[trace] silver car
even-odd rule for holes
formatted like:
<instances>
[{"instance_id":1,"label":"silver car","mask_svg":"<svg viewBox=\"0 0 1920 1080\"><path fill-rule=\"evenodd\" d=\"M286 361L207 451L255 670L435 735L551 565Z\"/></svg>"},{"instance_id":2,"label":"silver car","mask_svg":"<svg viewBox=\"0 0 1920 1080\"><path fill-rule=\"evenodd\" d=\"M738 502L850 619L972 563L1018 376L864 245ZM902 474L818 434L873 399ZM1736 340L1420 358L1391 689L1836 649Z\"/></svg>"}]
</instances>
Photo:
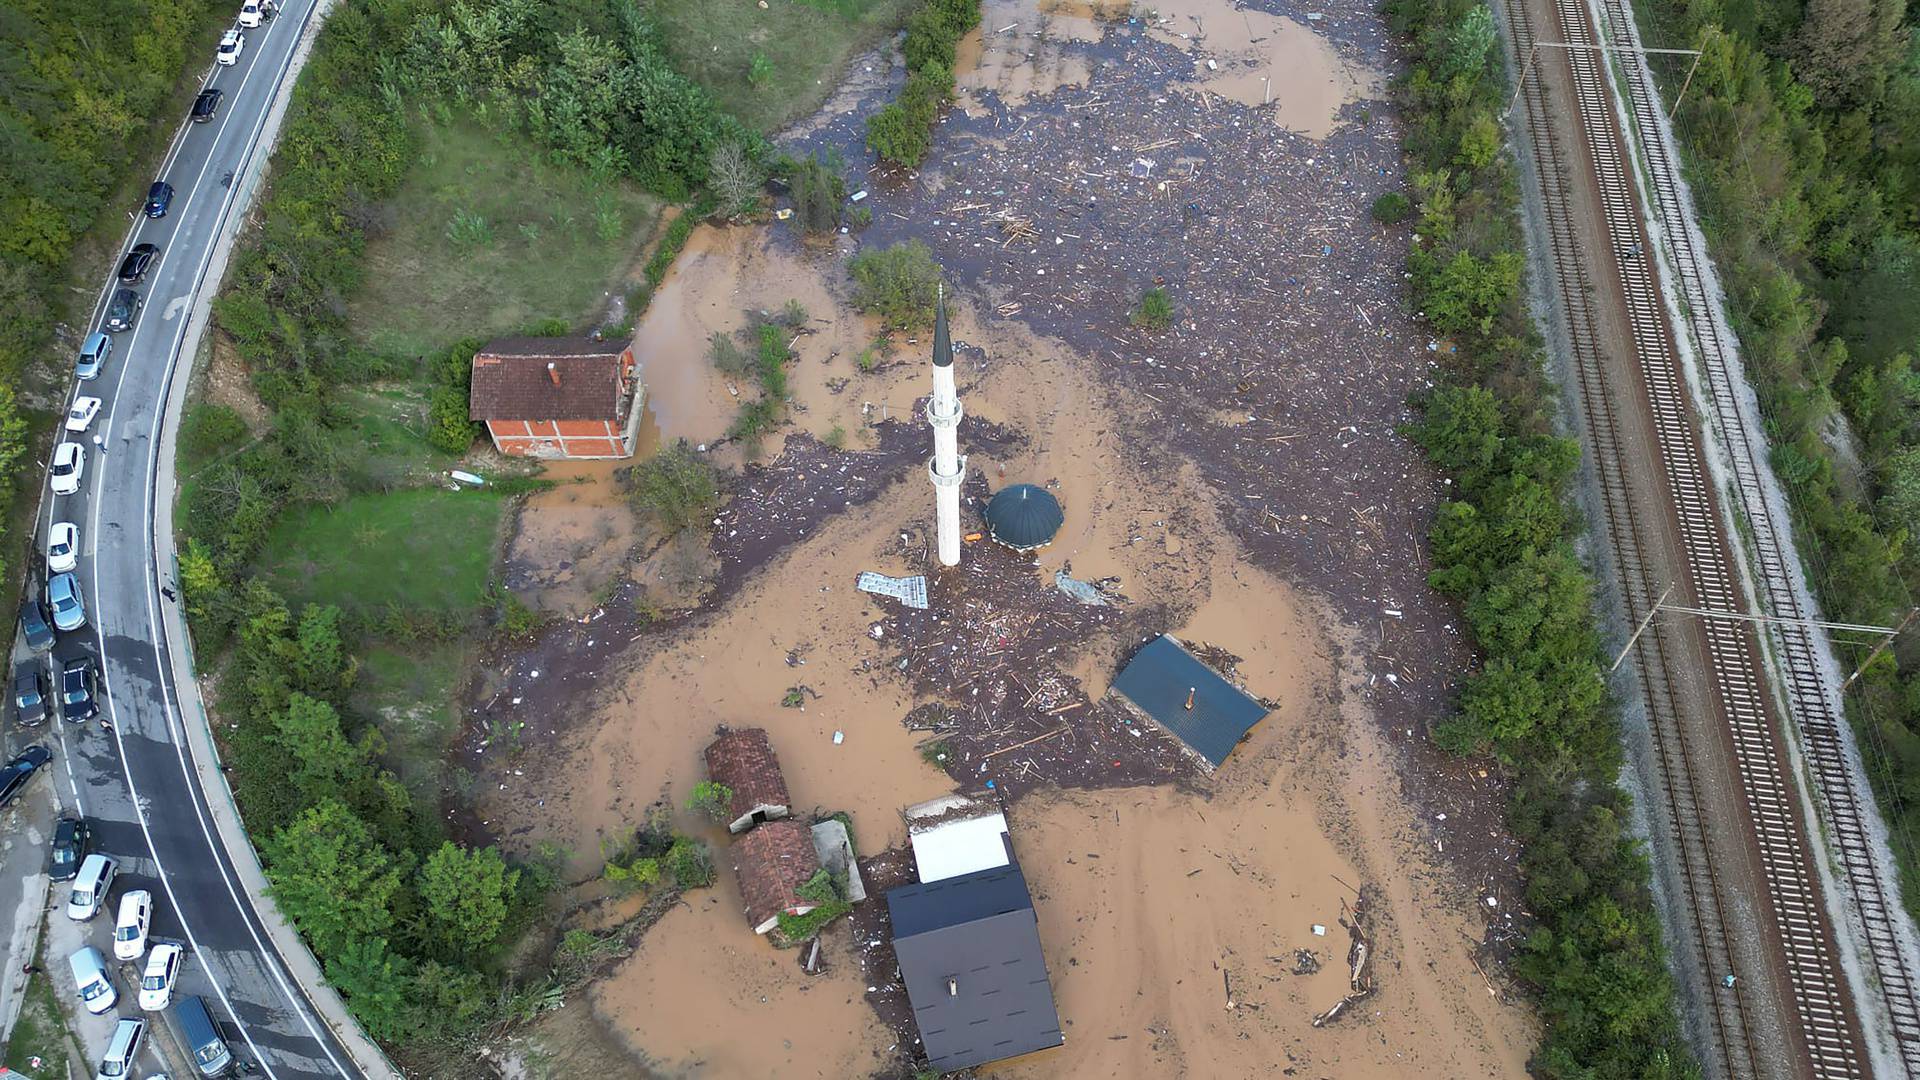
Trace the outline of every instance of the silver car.
<instances>
[{"instance_id":1,"label":"silver car","mask_svg":"<svg viewBox=\"0 0 1920 1080\"><path fill-rule=\"evenodd\" d=\"M83 602L75 574L71 572L54 574L48 581L47 597L53 612L53 623L58 630L65 632L76 630L86 625L86 616Z\"/></svg>"},{"instance_id":2,"label":"silver car","mask_svg":"<svg viewBox=\"0 0 1920 1080\"><path fill-rule=\"evenodd\" d=\"M97 378L111 354L113 347L113 340L105 333L95 332L87 337L80 351L76 364L76 377L81 380L92 380Z\"/></svg>"}]
</instances>

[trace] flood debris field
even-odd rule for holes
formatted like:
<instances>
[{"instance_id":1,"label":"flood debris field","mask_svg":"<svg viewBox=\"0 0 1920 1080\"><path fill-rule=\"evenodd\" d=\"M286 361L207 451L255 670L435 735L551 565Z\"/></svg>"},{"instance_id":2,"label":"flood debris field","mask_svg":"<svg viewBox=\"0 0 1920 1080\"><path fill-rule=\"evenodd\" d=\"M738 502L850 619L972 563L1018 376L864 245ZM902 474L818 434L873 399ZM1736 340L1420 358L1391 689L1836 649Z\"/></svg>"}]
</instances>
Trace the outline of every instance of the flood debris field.
<instances>
[{"instance_id":1,"label":"flood debris field","mask_svg":"<svg viewBox=\"0 0 1920 1080\"><path fill-rule=\"evenodd\" d=\"M961 102L942 119L927 169L911 176L876 167L852 178L874 220L861 234L807 243L782 224L698 228L637 329L652 443L684 438L733 471L688 585L662 592L658 551L640 536L617 572L573 573L554 618L534 639L492 657L467 697L471 827L518 847L560 843L581 879L651 805L682 806L717 725L765 727L800 810L850 812L871 899L826 933L826 974L810 978L745 927L721 835L719 884L652 928L637 954L589 994L594 1020L652 1069L749 1075L900 1075L913 1061L915 1034L891 958L882 893L912 876L901 808L961 788L1003 799L1039 917L1068 1047L993 1075L1518 1075L1532 1036L1490 960L1526 926L1496 779L1433 748L1426 737L1470 657L1447 605L1425 585L1424 530L1444 489L1397 431L1439 352L1404 309L1404 236L1367 220L1373 198L1401 187L1396 120L1379 91L1392 64L1374 11L1182 0L1153 15L1049 0L993 0L962 51ZM968 479L961 528L975 534L989 490L1024 480L1057 494L1067 517L1058 539L1036 557L969 540L957 569L933 562L924 339L899 337L877 365L853 360L878 327L846 306L845 254L912 237L931 246L951 288ZM1112 677L1142 642L1169 632L1274 711L1214 774L1107 692ZM811 317L794 339L789 423L754 460L724 436L740 390L706 364L704 341L795 298ZM900 80L886 49L854 61L855 78L782 145L866 162L860 122ZM1366 890L1368 988L1322 1028L1311 1023L1358 990L1340 923ZM859 572L927 577L925 610L855 589ZM1153 284L1171 292L1176 322L1161 333L1133 327L1128 311ZM582 520L578 552L626 535ZM687 980L684 968L734 973L743 990Z\"/></svg>"},{"instance_id":2,"label":"flood debris field","mask_svg":"<svg viewBox=\"0 0 1920 1080\"><path fill-rule=\"evenodd\" d=\"M993 90L977 90L942 122L927 169L909 177L876 165L869 174L875 218L864 246L920 238L990 315L1018 321L1079 350L1104 383L1150 410L1131 437L1168 450L1200 471L1226 525L1257 563L1325 598L1361 636L1366 699L1410 759L1404 777L1441 838L1456 837L1462 870L1471 878L1499 878L1514 855L1499 826L1502 802L1477 770L1430 747L1423 728L1450 708L1454 677L1471 659L1448 605L1426 586L1425 530L1444 489L1399 430L1444 344L1425 334L1405 305L1404 233L1373 225L1367 211L1381 193L1404 189L1393 108L1376 94L1388 69L1384 28L1371 8L1198 2L1157 5L1160 19L1098 20L1091 5L989 5L982 29L990 46L1000 27L1049 43L1037 56L1083 57L1088 77L1005 105ZM1251 17L1270 35L1281 22L1319 36L1350 71L1351 95L1323 139L1280 127L1274 111L1201 91L1207 58L1226 71L1246 66ZM1156 334L1129 326L1129 310L1146 287L1167 287L1177 307L1175 328ZM835 146L857 161L858 108L802 144Z\"/></svg>"}]
</instances>

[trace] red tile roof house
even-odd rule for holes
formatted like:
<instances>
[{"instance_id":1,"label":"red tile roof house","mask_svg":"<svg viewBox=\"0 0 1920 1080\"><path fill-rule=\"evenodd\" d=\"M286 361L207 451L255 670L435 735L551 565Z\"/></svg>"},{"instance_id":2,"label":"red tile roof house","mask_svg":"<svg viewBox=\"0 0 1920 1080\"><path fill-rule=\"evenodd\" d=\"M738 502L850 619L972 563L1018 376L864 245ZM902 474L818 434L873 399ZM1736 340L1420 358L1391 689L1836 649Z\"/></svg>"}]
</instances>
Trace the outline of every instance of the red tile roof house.
<instances>
[{"instance_id":1,"label":"red tile roof house","mask_svg":"<svg viewBox=\"0 0 1920 1080\"><path fill-rule=\"evenodd\" d=\"M486 424L496 449L503 454L544 458L626 458L634 451L644 392L639 384L630 344L581 338L514 338L495 339L474 356L471 369L470 418Z\"/></svg>"},{"instance_id":2,"label":"red tile roof house","mask_svg":"<svg viewBox=\"0 0 1920 1080\"><path fill-rule=\"evenodd\" d=\"M787 817L790 811L790 800L778 760L765 730L757 728L728 729L722 728L717 739L705 749L705 759L709 777L713 782L727 786L731 793L727 813L729 831L737 834L751 829L755 824Z\"/></svg>"},{"instance_id":3,"label":"red tile roof house","mask_svg":"<svg viewBox=\"0 0 1920 1080\"><path fill-rule=\"evenodd\" d=\"M765 934L776 926L779 914L804 915L818 905L800 896L797 890L821 869L808 825L790 818L762 823L736 838L730 849L746 915L756 934Z\"/></svg>"}]
</instances>

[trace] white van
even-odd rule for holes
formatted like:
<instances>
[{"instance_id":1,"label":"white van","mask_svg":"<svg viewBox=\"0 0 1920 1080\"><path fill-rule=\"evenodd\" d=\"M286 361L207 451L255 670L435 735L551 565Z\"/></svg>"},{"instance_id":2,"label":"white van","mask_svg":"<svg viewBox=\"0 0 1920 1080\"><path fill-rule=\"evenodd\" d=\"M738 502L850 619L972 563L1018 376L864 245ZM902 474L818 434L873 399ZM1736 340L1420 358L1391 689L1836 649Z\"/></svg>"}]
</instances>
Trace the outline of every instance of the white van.
<instances>
[{"instance_id":1,"label":"white van","mask_svg":"<svg viewBox=\"0 0 1920 1080\"><path fill-rule=\"evenodd\" d=\"M95 916L104 904L111 884L117 872L117 863L110 857L94 852L86 857L74 881L66 911L69 918L76 921L86 921Z\"/></svg>"},{"instance_id":2,"label":"white van","mask_svg":"<svg viewBox=\"0 0 1920 1080\"><path fill-rule=\"evenodd\" d=\"M146 1020L137 1018L122 1018L118 1022L96 1073L96 1080L125 1080L130 1077L146 1031Z\"/></svg>"},{"instance_id":3,"label":"white van","mask_svg":"<svg viewBox=\"0 0 1920 1080\"><path fill-rule=\"evenodd\" d=\"M117 992L110 979L101 953L90 945L72 953L69 958L70 967L79 996L88 1011L96 1015L105 1013L113 1007L117 1000Z\"/></svg>"}]
</instances>

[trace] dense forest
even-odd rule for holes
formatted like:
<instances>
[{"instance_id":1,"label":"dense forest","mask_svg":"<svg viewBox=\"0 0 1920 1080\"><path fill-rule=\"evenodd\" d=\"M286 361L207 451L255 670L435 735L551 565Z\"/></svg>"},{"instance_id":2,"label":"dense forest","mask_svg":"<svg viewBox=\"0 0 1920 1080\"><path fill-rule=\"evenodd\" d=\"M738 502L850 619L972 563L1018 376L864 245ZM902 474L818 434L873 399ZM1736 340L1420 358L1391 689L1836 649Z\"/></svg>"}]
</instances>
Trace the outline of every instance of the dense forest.
<instances>
[{"instance_id":1,"label":"dense forest","mask_svg":"<svg viewBox=\"0 0 1920 1080\"><path fill-rule=\"evenodd\" d=\"M1704 53L1675 118L1691 181L1769 430L1774 468L1790 494L1802 553L1829 617L1859 623L1898 625L1920 596L1920 556L1912 540L1920 527L1920 376L1912 366L1920 341L1920 36L1900 0L1647 0L1648 45L1692 43ZM1893 831L1909 911L1920 906L1920 640L1910 633L1867 671L1848 701L1874 784ZM1685 82L1683 65L1662 70L1670 102ZM1855 667L1874 642L1843 644L1843 666Z\"/></svg>"},{"instance_id":2,"label":"dense forest","mask_svg":"<svg viewBox=\"0 0 1920 1080\"><path fill-rule=\"evenodd\" d=\"M29 445L29 431L17 396L24 372L53 348L55 324L74 315L68 308L91 303L91 296L69 296L63 288L77 241L95 224L112 192L152 141L160 106L181 75L188 51L213 6L210 0L102 0L87 4L54 0L11 0L0 6L0 530L6 529L21 473L14 467ZM9 554L19 546L0 533L0 573L13 569Z\"/></svg>"}]
</instances>

